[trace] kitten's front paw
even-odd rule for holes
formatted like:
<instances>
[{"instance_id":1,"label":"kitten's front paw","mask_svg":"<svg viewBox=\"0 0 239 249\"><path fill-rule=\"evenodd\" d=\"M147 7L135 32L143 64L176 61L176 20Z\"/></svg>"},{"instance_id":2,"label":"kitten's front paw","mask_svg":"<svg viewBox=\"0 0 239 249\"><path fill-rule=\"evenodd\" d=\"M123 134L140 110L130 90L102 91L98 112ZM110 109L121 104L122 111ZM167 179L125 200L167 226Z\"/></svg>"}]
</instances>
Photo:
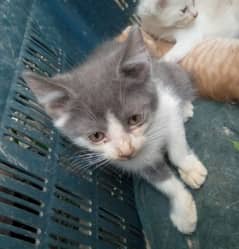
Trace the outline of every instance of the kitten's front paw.
<instances>
[{"instance_id":1,"label":"kitten's front paw","mask_svg":"<svg viewBox=\"0 0 239 249\"><path fill-rule=\"evenodd\" d=\"M197 212L195 202L191 194L186 190L183 194L179 194L179 196L173 201L172 205L172 209L170 215L170 217L173 223L177 228L179 231L185 234L189 234L195 231L197 223Z\"/></svg>"},{"instance_id":2,"label":"kitten's front paw","mask_svg":"<svg viewBox=\"0 0 239 249\"><path fill-rule=\"evenodd\" d=\"M207 170L203 164L199 161L196 156L192 155L189 155L184 161L182 166L179 170L180 175L184 182L191 187L195 189L198 189L203 184L206 179L207 175Z\"/></svg>"}]
</instances>

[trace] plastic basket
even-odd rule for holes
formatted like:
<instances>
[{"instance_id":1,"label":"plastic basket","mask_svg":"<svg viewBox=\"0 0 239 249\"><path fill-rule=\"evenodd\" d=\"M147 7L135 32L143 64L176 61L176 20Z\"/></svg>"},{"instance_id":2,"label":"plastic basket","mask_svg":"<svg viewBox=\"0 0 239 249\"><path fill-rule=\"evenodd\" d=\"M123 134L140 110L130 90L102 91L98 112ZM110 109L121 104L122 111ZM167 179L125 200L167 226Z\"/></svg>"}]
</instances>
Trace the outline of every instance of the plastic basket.
<instances>
[{"instance_id":1,"label":"plastic basket","mask_svg":"<svg viewBox=\"0 0 239 249\"><path fill-rule=\"evenodd\" d=\"M135 16L131 15L135 2L121 0L77 0L1 0L0 5L0 66L0 121L1 125L0 134L0 249L21 249L40 248L63 249L137 249L146 248L135 207L131 178L126 176L112 168L92 171L72 172L77 167L86 163L81 157L81 150L75 148L54 129L51 122L42 109L37 103L21 77L21 71L26 68L48 76L68 69L83 60L97 43L119 32L129 21L137 21Z\"/></svg>"}]
</instances>

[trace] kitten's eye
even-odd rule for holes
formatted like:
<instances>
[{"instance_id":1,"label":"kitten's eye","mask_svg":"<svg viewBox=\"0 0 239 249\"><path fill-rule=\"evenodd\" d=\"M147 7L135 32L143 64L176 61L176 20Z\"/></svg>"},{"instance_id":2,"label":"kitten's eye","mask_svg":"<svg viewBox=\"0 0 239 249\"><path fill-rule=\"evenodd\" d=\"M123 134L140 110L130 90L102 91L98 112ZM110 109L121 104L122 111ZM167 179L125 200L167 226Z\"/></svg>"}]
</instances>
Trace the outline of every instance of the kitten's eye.
<instances>
[{"instance_id":1,"label":"kitten's eye","mask_svg":"<svg viewBox=\"0 0 239 249\"><path fill-rule=\"evenodd\" d=\"M96 143L94 144L100 143L104 140L106 136L105 135L103 132L96 132L94 133L89 136L88 137L91 142Z\"/></svg>"},{"instance_id":2,"label":"kitten's eye","mask_svg":"<svg viewBox=\"0 0 239 249\"><path fill-rule=\"evenodd\" d=\"M181 11L184 15L185 14L188 8L186 5L185 8L181 9Z\"/></svg>"},{"instance_id":3,"label":"kitten's eye","mask_svg":"<svg viewBox=\"0 0 239 249\"><path fill-rule=\"evenodd\" d=\"M139 126L143 123L143 115L139 114L135 114L131 116L128 120L128 125L132 127Z\"/></svg>"}]
</instances>

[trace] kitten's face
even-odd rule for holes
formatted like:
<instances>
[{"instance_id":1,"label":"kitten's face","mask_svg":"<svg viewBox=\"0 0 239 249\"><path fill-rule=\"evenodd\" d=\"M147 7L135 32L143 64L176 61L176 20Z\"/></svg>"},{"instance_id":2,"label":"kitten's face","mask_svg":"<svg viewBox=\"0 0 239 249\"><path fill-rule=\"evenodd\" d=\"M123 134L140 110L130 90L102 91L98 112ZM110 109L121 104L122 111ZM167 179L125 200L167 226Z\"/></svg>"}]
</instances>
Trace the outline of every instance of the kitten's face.
<instances>
[{"instance_id":1,"label":"kitten's face","mask_svg":"<svg viewBox=\"0 0 239 249\"><path fill-rule=\"evenodd\" d=\"M90 57L88 61L78 68L71 72L48 79L39 76L32 73L25 73L24 77L40 102L45 108L48 113L53 119L55 126L62 130L75 144L86 147L101 154L106 158L114 161L129 160L137 156L141 149L145 146L146 134L153 120L158 102L156 90L154 84L150 81L151 62L149 54L144 45L141 33L138 29L133 29L127 41L121 44L115 42L111 42L101 47Z\"/></svg>"},{"instance_id":2,"label":"kitten's face","mask_svg":"<svg viewBox=\"0 0 239 249\"><path fill-rule=\"evenodd\" d=\"M142 0L142 6L139 6L139 15L143 18L150 15L155 16L160 27L169 28L183 28L187 26L193 22L197 16L198 14L197 10L195 8L195 0Z\"/></svg>"}]
</instances>

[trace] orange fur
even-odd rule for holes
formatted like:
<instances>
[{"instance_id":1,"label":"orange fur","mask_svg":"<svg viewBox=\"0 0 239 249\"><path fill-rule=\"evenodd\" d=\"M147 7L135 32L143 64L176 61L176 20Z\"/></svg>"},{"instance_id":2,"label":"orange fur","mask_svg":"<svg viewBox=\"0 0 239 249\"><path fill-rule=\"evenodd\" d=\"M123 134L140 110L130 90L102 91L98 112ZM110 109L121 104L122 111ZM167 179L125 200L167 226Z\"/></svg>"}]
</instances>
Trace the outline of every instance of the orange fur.
<instances>
[{"instance_id":1,"label":"orange fur","mask_svg":"<svg viewBox=\"0 0 239 249\"><path fill-rule=\"evenodd\" d=\"M186 56L180 63L184 68L186 70L192 74L194 78L198 89L201 96L215 100L222 101L239 101L239 40L235 39L212 39L203 41L190 52ZM174 45L167 42L154 40L151 36L142 31L144 38L144 40L152 55L152 56L160 58ZM130 27L127 27L117 39L120 42L124 41L127 37Z\"/></svg>"}]
</instances>

